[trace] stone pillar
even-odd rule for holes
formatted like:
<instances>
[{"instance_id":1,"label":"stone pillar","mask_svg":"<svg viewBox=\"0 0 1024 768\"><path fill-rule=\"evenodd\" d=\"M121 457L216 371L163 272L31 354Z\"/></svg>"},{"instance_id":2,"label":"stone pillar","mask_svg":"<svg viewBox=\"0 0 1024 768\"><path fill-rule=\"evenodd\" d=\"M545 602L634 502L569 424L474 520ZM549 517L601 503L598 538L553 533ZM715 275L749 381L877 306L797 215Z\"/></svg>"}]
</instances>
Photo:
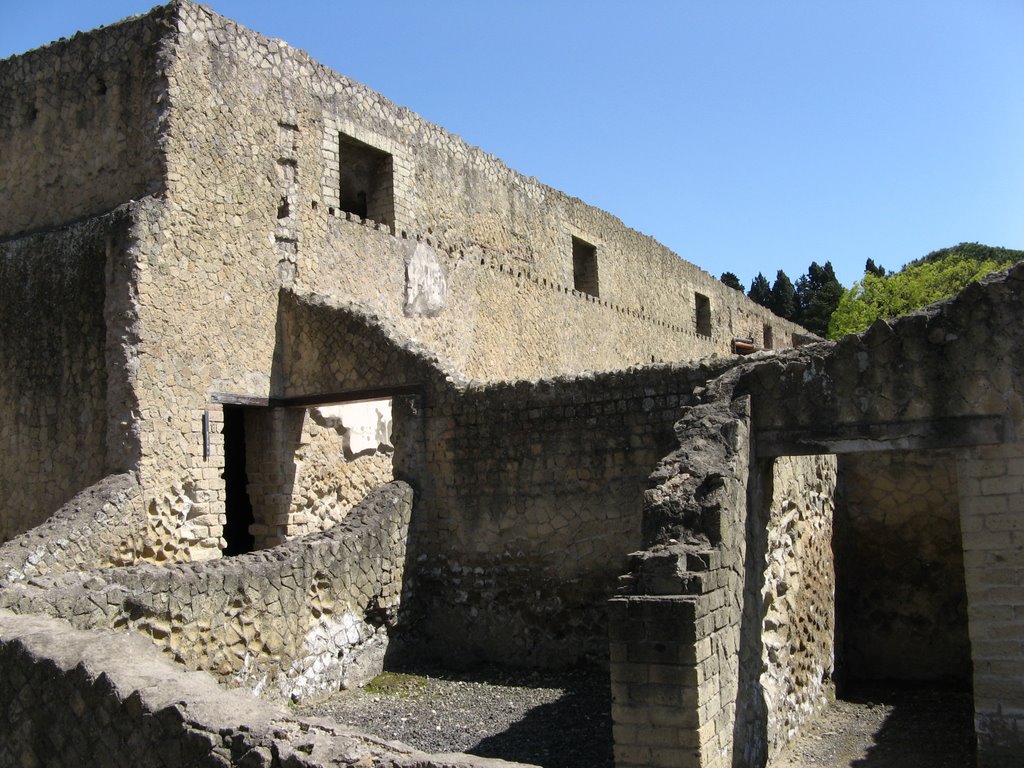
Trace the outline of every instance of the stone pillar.
<instances>
[{"instance_id":1,"label":"stone pillar","mask_svg":"<svg viewBox=\"0 0 1024 768\"><path fill-rule=\"evenodd\" d=\"M697 598L682 596L629 596L610 600L610 669L613 700L612 708L615 768L647 768L651 767L702 768L698 686L699 666L695 645Z\"/></svg>"},{"instance_id":2,"label":"stone pillar","mask_svg":"<svg viewBox=\"0 0 1024 768\"><path fill-rule=\"evenodd\" d=\"M1024 749L1024 442L972 449L958 458L958 476L969 628L973 662L974 699L979 768L1007 768L1020 765Z\"/></svg>"}]
</instances>

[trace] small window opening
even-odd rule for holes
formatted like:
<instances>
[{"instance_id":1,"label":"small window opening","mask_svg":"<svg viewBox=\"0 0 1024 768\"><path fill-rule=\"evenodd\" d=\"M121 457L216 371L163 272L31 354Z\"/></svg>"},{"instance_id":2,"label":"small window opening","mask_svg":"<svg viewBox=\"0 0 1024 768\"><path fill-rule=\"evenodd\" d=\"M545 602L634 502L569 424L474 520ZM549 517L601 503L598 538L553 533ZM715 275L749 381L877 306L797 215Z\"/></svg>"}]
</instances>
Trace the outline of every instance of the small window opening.
<instances>
[{"instance_id":1,"label":"small window opening","mask_svg":"<svg viewBox=\"0 0 1024 768\"><path fill-rule=\"evenodd\" d=\"M696 319L696 332L701 335L708 336L712 336L712 330L711 307L709 298L703 294L695 293Z\"/></svg>"},{"instance_id":2,"label":"small window opening","mask_svg":"<svg viewBox=\"0 0 1024 768\"><path fill-rule=\"evenodd\" d=\"M246 468L245 408L237 405L225 405L223 409L224 460L225 508L226 520L223 531L226 547L222 550L225 557L253 551L255 540L249 528L255 521L252 507L248 492L248 478Z\"/></svg>"},{"instance_id":3,"label":"small window opening","mask_svg":"<svg viewBox=\"0 0 1024 768\"><path fill-rule=\"evenodd\" d=\"M770 350L774 348L773 335L773 330L770 324L764 324L763 329L763 349Z\"/></svg>"},{"instance_id":4,"label":"small window opening","mask_svg":"<svg viewBox=\"0 0 1024 768\"><path fill-rule=\"evenodd\" d=\"M575 290L599 298L598 264L597 259L597 247L576 237L572 237L573 277Z\"/></svg>"},{"instance_id":5,"label":"small window opening","mask_svg":"<svg viewBox=\"0 0 1024 768\"><path fill-rule=\"evenodd\" d=\"M339 192L340 210L383 223L394 222L393 163L392 155L343 134L339 138L339 167L340 187Z\"/></svg>"},{"instance_id":6,"label":"small window opening","mask_svg":"<svg viewBox=\"0 0 1024 768\"><path fill-rule=\"evenodd\" d=\"M281 197L277 213L277 218L280 219L288 218L290 214L290 206L287 197Z\"/></svg>"}]
</instances>

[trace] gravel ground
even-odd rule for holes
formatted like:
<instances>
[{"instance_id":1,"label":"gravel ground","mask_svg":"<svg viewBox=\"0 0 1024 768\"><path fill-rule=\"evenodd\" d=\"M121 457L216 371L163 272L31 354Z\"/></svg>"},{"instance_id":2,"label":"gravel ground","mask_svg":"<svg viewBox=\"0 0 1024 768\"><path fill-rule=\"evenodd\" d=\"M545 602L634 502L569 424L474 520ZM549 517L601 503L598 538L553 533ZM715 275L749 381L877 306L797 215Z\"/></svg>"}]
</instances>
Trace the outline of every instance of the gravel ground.
<instances>
[{"instance_id":1,"label":"gravel ground","mask_svg":"<svg viewBox=\"0 0 1024 768\"><path fill-rule=\"evenodd\" d=\"M556 674L491 671L461 675L436 670L412 675L386 674L365 689L341 692L330 697L294 707L295 714L322 717L389 739L396 739L427 752L461 751L476 755L535 764L547 768L612 768L612 753L609 686L606 672L590 670Z\"/></svg>"},{"instance_id":2,"label":"gravel ground","mask_svg":"<svg viewBox=\"0 0 1024 768\"><path fill-rule=\"evenodd\" d=\"M826 711L772 764L771 768L972 768L975 764L974 749L973 710L970 695L961 691L923 688L919 689L872 687L853 691Z\"/></svg>"},{"instance_id":3,"label":"gravel ground","mask_svg":"<svg viewBox=\"0 0 1024 768\"><path fill-rule=\"evenodd\" d=\"M434 670L413 675L385 674L367 689L342 692L316 702L295 706L296 714L328 718L345 725L432 752L458 751L555 768L613 768L608 673L591 670L557 674L490 671L462 675ZM854 690L824 713L771 764L771 768L970 768L974 767L972 704L968 693L945 689L900 689L873 687Z\"/></svg>"}]
</instances>

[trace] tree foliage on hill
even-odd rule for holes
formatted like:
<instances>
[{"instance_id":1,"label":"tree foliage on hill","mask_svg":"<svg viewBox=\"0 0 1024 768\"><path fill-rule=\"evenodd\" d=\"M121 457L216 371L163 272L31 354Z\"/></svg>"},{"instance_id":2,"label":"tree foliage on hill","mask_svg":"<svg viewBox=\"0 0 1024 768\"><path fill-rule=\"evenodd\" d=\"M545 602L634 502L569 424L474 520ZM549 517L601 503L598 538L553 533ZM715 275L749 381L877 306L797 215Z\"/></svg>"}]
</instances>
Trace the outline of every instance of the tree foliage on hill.
<instances>
[{"instance_id":1,"label":"tree foliage on hill","mask_svg":"<svg viewBox=\"0 0 1024 768\"><path fill-rule=\"evenodd\" d=\"M843 293L828 325L828 338L836 339L848 334L862 331L878 318L889 318L904 314L953 295L970 283L993 271L1024 258L1024 252L969 243L936 251L910 263L898 272L879 275L877 270L867 269L863 278ZM867 266L875 266L870 259Z\"/></svg>"}]
</instances>

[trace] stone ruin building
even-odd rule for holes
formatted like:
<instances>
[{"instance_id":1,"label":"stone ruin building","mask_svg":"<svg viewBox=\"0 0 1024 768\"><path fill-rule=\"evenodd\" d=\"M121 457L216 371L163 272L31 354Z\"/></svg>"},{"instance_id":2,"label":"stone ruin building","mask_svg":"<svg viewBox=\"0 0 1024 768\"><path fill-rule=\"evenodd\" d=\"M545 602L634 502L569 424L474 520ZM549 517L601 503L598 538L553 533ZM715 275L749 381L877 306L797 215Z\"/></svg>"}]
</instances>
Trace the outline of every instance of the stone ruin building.
<instances>
[{"instance_id":1,"label":"stone ruin building","mask_svg":"<svg viewBox=\"0 0 1024 768\"><path fill-rule=\"evenodd\" d=\"M187 0L136 17L0 62L0 722L0 766L129 764L141 754L169 765L282 765L481 766L491 762L467 755L434 756L292 716L274 702L363 683L397 657L552 668L590 662L610 667L616 766L763 766L823 708L835 679L960 680L973 691L979 766L1020 766L1024 749L1024 266L1019 265L930 308L832 344L816 340L607 214L549 188L281 42L257 35Z\"/></svg>"}]
</instances>

